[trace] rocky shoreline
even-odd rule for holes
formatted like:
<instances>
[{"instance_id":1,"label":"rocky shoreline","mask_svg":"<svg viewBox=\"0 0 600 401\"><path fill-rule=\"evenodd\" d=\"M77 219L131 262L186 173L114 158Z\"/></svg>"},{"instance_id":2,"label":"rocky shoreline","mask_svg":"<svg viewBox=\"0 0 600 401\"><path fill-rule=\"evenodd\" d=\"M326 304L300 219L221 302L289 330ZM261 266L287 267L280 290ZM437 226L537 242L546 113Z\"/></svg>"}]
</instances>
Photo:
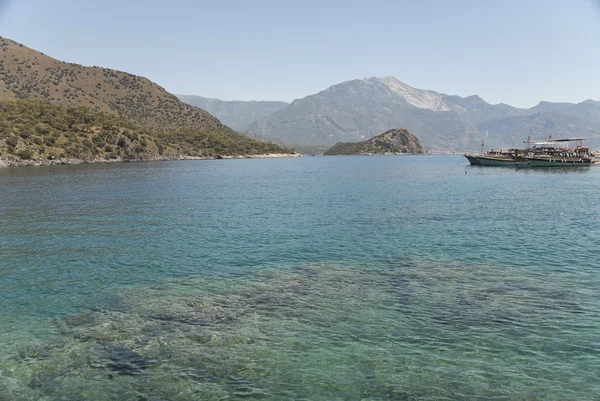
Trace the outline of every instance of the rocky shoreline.
<instances>
[{"instance_id":1,"label":"rocky shoreline","mask_svg":"<svg viewBox=\"0 0 600 401\"><path fill-rule=\"evenodd\" d=\"M422 154L426 153L425 149L417 137L404 128L392 129L365 141L359 142L338 142L324 153L325 156L342 155L385 155L408 154Z\"/></svg>"},{"instance_id":2,"label":"rocky shoreline","mask_svg":"<svg viewBox=\"0 0 600 401\"><path fill-rule=\"evenodd\" d=\"M16 156L0 157L0 168L5 167L40 166L63 165L91 164L104 163L146 162L161 161L192 160L238 159L259 158L277 158L298 157L302 156L298 153L292 154L280 154L241 155L231 155L206 157L202 156L191 156L153 157L146 157L131 159L118 158L114 159L95 159L91 160L87 159L68 158L50 159L22 159Z\"/></svg>"}]
</instances>

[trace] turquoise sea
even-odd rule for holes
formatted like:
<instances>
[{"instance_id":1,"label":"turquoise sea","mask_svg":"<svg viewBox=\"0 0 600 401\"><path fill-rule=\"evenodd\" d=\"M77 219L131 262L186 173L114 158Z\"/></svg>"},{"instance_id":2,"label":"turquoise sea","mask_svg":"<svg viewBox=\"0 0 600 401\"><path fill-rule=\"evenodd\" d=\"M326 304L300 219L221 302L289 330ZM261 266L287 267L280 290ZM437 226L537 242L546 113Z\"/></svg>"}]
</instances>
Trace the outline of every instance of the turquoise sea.
<instances>
[{"instance_id":1,"label":"turquoise sea","mask_svg":"<svg viewBox=\"0 0 600 401\"><path fill-rule=\"evenodd\" d=\"M0 169L0 401L128 400L144 401L228 400L600 400L600 167L548 171L473 167L459 154L397 157L321 157L167 162L14 168Z\"/></svg>"}]
</instances>

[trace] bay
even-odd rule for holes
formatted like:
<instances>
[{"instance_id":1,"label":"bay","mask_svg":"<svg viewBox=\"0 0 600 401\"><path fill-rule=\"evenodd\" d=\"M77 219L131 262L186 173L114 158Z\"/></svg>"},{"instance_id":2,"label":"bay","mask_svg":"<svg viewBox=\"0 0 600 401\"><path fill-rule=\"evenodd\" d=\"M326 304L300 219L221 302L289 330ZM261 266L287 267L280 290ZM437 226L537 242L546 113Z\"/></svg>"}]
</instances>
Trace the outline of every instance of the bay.
<instances>
[{"instance_id":1,"label":"bay","mask_svg":"<svg viewBox=\"0 0 600 401\"><path fill-rule=\"evenodd\" d=\"M0 169L0 400L182 400L209 399L403 400L420 399L594 400L600 392L600 312L597 252L600 240L599 168L526 170L472 167L459 154L391 157L319 157L167 162Z\"/></svg>"}]
</instances>

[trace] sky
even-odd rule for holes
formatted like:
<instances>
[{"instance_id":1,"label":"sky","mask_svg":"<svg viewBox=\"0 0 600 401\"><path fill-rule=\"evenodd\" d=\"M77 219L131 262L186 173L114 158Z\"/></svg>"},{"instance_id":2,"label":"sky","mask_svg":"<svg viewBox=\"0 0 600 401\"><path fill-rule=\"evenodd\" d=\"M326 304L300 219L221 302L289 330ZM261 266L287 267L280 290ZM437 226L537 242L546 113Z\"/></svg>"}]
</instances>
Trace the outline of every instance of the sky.
<instances>
[{"instance_id":1,"label":"sky","mask_svg":"<svg viewBox=\"0 0 600 401\"><path fill-rule=\"evenodd\" d=\"M490 103L505 103L520 107L530 107L542 100L551 101L578 102L588 99L600 100L600 0L388 0L304 0L300 1L272 0L172 0L168 1L146 0L0 0L0 34L62 61L108 67L147 77L172 93L193 94L225 100L277 100L290 101L321 91L334 84L357 78L393 76L414 87L463 96L477 94Z\"/></svg>"}]
</instances>

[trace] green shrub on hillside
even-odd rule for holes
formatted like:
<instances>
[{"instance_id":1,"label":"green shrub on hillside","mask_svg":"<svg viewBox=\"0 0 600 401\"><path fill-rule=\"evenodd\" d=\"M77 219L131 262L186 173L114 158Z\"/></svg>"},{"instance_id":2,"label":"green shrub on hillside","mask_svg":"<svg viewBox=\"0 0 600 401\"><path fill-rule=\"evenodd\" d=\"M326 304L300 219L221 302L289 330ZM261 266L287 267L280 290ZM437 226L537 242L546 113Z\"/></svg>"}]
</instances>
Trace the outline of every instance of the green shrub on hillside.
<instances>
[{"instance_id":1,"label":"green shrub on hillside","mask_svg":"<svg viewBox=\"0 0 600 401\"><path fill-rule=\"evenodd\" d=\"M159 132L151 132L113 114L101 113L85 107L65 107L31 99L0 102L0 154L11 153L25 159L35 158L54 159L64 157L69 157L87 160L104 159L143 159L155 157L201 156L208 157L235 155L249 155L273 153L292 153L292 151L275 144L259 142L240 134L223 134L205 130L185 129L164 129Z\"/></svg>"}]
</instances>

